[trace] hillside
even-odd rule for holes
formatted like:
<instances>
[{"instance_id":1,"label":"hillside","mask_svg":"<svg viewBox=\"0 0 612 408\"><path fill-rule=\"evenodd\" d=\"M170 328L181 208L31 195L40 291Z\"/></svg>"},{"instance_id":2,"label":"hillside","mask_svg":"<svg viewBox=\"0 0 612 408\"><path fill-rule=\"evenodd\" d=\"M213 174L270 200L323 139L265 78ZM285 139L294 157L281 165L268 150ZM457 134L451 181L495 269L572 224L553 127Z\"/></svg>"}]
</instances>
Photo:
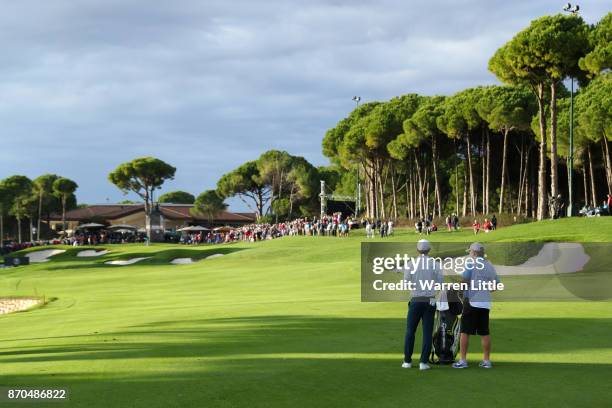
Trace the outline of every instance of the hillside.
<instances>
[{"instance_id":1,"label":"hillside","mask_svg":"<svg viewBox=\"0 0 612 408\"><path fill-rule=\"evenodd\" d=\"M460 397L463 404L479 404L486 398L497 406L523 406L537 396L556 406L602 406L608 403L605 383L612 364L612 349L608 341L612 328L612 308L602 302L497 302L492 313L494 370L484 372L475 367L459 372L443 366L425 373L400 369L406 310L404 303L360 303L360 232L348 238L290 237L265 242L196 247L169 245L139 245L107 246L111 253L97 258L78 258L74 247L42 264L0 270L0 295L40 295L57 299L34 311L0 316L0 363L3 385L64 386L71 390L71 406L103 407L114 406L154 407L215 405L286 406L297 402L310 406L399 406L419 400L419 406L443 406ZM514 226L477 237L483 242L520 240L566 240L588 242L612 242L612 218L560 220ZM470 230L457 233L438 232L429 238L433 241L470 242L473 238ZM225 253L221 258L205 259L190 265L171 265L167 262L176 257L204 258L214 253ZM105 260L152 257L130 266L105 266ZM390 241L416 241L419 237L411 231L402 230ZM470 358L475 362L479 348L475 340ZM589 393L572 392L589 387Z\"/></svg>"}]
</instances>

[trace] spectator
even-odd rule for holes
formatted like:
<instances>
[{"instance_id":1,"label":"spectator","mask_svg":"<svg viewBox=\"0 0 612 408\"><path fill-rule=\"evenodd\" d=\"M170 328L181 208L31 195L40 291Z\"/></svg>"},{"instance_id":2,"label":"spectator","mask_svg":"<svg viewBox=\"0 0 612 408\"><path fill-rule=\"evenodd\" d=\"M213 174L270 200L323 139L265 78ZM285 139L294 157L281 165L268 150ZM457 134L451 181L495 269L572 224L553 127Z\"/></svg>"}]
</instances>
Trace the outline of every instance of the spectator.
<instances>
[{"instance_id":1,"label":"spectator","mask_svg":"<svg viewBox=\"0 0 612 408\"><path fill-rule=\"evenodd\" d=\"M422 234L423 230L423 223L422 219L418 219L416 223L415 224L415 229L418 234Z\"/></svg>"},{"instance_id":2,"label":"spectator","mask_svg":"<svg viewBox=\"0 0 612 408\"><path fill-rule=\"evenodd\" d=\"M426 235L430 235L431 231L431 221L429 217L427 217L424 221L423 229L426 234Z\"/></svg>"},{"instance_id":3,"label":"spectator","mask_svg":"<svg viewBox=\"0 0 612 408\"><path fill-rule=\"evenodd\" d=\"M492 224L489 220L485 218L483 226L485 233L487 233L493 230Z\"/></svg>"},{"instance_id":4,"label":"spectator","mask_svg":"<svg viewBox=\"0 0 612 408\"><path fill-rule=\"evenodd\" d=\"M374 231L372 223L371 224L369 220L366 220L365 228L366 232L366 238L374 238Z\"/></svg>"},{"instance_id":5,"label":"spectator","mask_svg":"<svg viewBox=\"0 0 612 408\"><path fill-rule=\"evenodd\" d=\"M475 219L472 225L475 236L476 235L480 232L481 226L480 222L476 219Z\"/></svg>"}]
</instances>

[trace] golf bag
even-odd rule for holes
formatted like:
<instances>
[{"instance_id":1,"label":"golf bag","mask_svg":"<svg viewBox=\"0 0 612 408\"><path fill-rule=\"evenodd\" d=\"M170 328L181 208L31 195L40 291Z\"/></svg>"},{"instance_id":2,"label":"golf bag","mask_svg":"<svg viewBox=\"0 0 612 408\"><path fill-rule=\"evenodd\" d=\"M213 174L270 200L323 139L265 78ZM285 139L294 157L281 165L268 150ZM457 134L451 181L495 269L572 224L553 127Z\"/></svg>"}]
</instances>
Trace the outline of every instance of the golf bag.
<instances>
[{"instance_id":1,"label":"golf bag","mask_svg":"<svg viewBox=\"0 0 612 408\"><path fill-rule=\"evenodd\" d=\"M437 303L437 308L435 317L432 352L430 358L430 362L434 364L450 364L454 362L459 348L460 328L460 323L459 316L462 312L462 304L457 291L453 290L441 292L440 299Z\"/></svg>"}]
</instances>

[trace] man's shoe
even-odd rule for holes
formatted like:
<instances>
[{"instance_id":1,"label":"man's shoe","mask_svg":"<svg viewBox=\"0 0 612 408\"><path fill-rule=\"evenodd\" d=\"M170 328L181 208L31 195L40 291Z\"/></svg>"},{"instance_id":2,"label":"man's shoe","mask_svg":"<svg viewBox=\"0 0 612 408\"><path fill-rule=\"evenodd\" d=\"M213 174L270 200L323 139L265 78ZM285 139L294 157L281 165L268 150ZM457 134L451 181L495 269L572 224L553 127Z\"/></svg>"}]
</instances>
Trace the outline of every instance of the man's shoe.
<instances>
[{"instance_id":1,"label":"man's shoe","mask_svg":"<svg viewBox=\"0 0 612 408\"><path fill-rule=\"evenodd\" d=\"M421 371L425 370L429 370L431 367L426 363L421 363L419 364L419 368Z\"/></svg>"},{"instance_id":2,"label":"man's shoe","mask_svg":"<svg viewBox=\"0 0 612 408\"><path fill-rule=\"evenodd\" d=\"M455 368L468 368L468 363L466 362L468 361L460 360L459 361L453 364L452 367Z\"/></svg>"},{"instance_id":3,"label":"man's shoe","mask_svg":"<svg viewBox=\"0 0 612 408\"><path fill-rule=\"evenodd\" d=\"M479 363L479 367L484 368L492 368L492 364L490 360L484 360Z\"/></svg>"},{"instance_id":4,"label":"man's shoe","mask_svg":"<svg viewBox=\"0 0 612 408\"><path fill-rule=\"evenodd\" d=\"M407 363L405 361L402 365L402 368L410 368L412 367L411 363Z\"/></svg>"}]
</instances>

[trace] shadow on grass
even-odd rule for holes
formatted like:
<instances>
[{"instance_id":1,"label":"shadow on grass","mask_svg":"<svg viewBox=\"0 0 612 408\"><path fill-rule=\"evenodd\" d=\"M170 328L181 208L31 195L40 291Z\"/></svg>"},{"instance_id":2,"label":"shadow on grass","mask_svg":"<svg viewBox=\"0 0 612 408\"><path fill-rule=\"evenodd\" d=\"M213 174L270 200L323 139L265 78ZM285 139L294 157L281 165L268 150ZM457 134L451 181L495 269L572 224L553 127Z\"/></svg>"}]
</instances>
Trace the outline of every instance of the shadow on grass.
<instances>
[{"instance_id":1,"label":"shadow on grass","mask_svg":"<svg viewBox=\"0 0 612 408\"><path fill-rule=\"evenodd\" d=\"M418 402L420 406L448 406L448 400L461 395L461 406L480 406L484 398L493 406L522 406L547 401L554 406L602 406L608 397L603 383L609 376L611 364L582 364L571 360L573 351L585 349L610 349L608 335L612 330L612 319L501 319L492 321L494 353L529 353L535 356L550 353L563 353L568 357L555 362L538 362L537 357L527 362L497 362L493 370L478 369L454 370L449 367L436 367L427 373L399 368L405 321L401 318L349 318L298 316L256 316L252 317L151 322L145 325L128 327L118 332L18 340L44 340L48 345L31 347L20 346L0 351L0 365L24 364L26 374L3 376L2 385L70 387L71 393L70 406L119 406L152 407L183 406L396 406ZM470 357L478 359L477 346Z\"/></svg>"},{"instance_id":2,"label":"shadow on grass","mask_svg":"<svg viewBox=\"0 0 612 408\"><path fill-rule=\"evenodd\" d=\"M548 363L499 363L491 370L475 368L456 370L449 367L434 368L425 374L416 369L406 370L399 368L396 361L357 358L351 359L254 359L244 361L227 360L221 365L212 365L200 360L188 366L182 372L160 371L154 366L141 371L115 373L111 376L94 375L86 370L63 374L54 372L53 368L37 374L13 376L5 380L3 384L34 387L41 386L69 389L70 399L66 404L49 404L45 406L94 407L282 407L396 407L400 406L437 407L457 406L464 407L580 406L599 407L610 406L604 382L612 366L608 364Z\"/></svg>"},{"instance_id":3,"label":"shadow on grass","mask_svg":"<svg viewBox=\"0 0 612 408\"><path fill-rule=\"evenodd\" d=\"M188 406L383 406L448 406L448 399L460 395L461 406L481 406L483 400L494 406L544 405L544 401L554 406L605 406L608 396L604 385L612 364L583 364L562 360L555 362L500 362L491 370L478 369L454 370L449 367L436 367L427 373L399 368L404 319L324 318L297 316L259 316L248 318L208 319L173 322L156 322L119 332L87 336L89 342L1 351L0 363L45 364L28 374L2 376L3 385L68 387L71 393L69 406L124 406L147 407ZM610 347L602 334L611 332L612 319L505 319L494 322L495 350L502 352L527 351L536 355L542 352L565 352L570 356L573 349ZM587 338L581 334L585 328L599 327ZM151 342L141 341L148 336Z\"/></svg>"},{"instance_id":4,"label":"shadow on grass","mask_svg":"<svg viewBox=\"0 0 612 408\"><path fill-rule=\"evenodd\" d=\"M95 333L79 336L60 336L8 339L3 342L17 341L45 340L49 343L70 339L73 345L51 345L40 347L17 347L0 352L0 362L16 362L111 359L118 358L125 359L155 357L173 358L194 357L208 358L264 354L369 354L392 353L401 356L405 324L405 320L401 318L343 318L292 316L256 316L252 317L219 319L202 319L173 322L169 321L153 322L147 325L128 327L123 331ZM562 353L586 349L608 349L610 345L608 337L612 330L612 319L554 319L492 319L491 325L495 351L502 353ZM479 349L476 340L474 347Z\"/></svg>"}]
</instances>

